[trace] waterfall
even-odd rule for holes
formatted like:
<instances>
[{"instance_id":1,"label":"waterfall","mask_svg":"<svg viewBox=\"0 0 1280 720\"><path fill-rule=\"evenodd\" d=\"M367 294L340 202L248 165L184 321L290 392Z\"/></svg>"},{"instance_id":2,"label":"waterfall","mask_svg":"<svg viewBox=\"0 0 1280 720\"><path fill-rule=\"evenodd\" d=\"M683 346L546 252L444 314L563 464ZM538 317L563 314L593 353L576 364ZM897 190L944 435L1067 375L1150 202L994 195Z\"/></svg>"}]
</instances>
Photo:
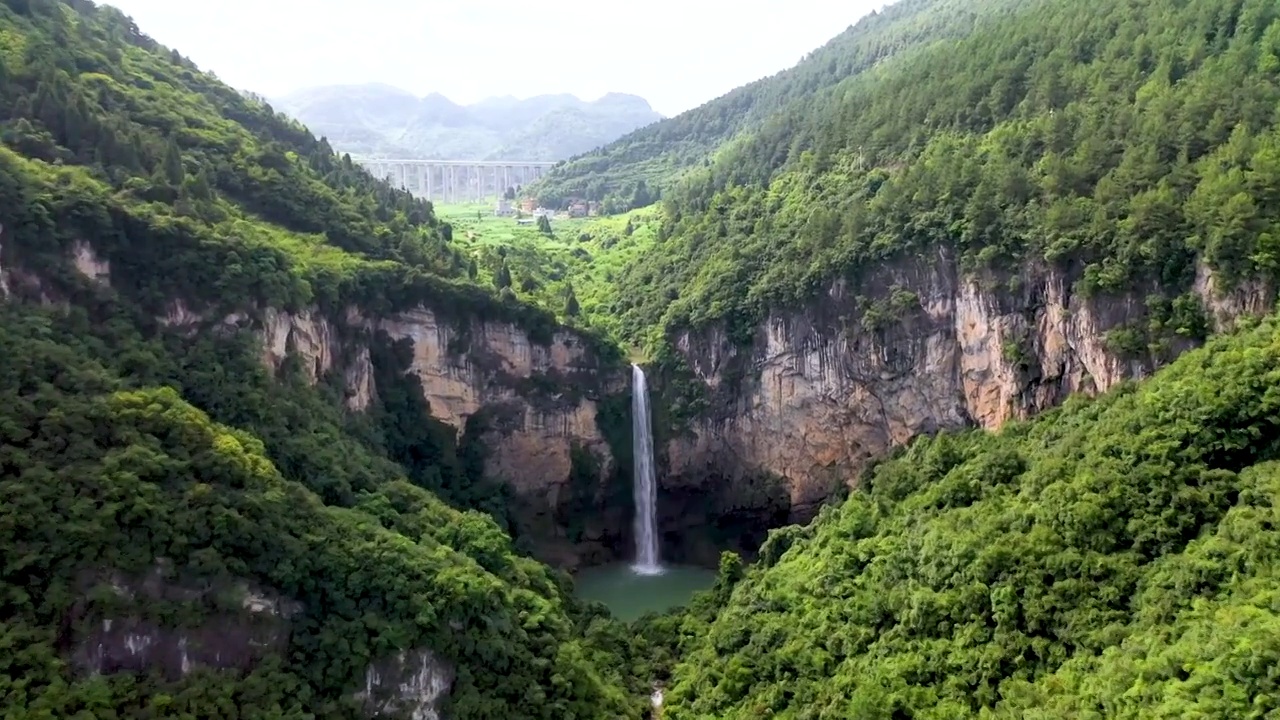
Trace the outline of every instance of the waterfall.
<instances>
[{"instance_id":1,"label":"waterfall","mask_svg":"<svg viewBox=\"0 0 1280 720\"><path fill-rule=\"evenodd\" d=\"M660 563L656 513L657 487L653 464L653 444L646 376L640 367L633 364L633 388L632 392L633 430L635 529L635 562L633 569L640 574L658 574L664 571Z\"/></svg>"}]
</instances>

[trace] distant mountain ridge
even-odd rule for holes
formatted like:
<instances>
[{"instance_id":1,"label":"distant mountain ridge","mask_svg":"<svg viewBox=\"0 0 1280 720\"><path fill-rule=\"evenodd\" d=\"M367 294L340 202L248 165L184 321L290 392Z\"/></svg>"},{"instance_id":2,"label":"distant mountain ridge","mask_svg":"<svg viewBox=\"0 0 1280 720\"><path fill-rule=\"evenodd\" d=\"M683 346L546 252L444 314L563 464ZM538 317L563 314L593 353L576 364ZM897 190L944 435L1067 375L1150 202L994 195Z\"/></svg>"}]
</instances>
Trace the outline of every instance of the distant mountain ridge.
<instances>
[{"instance_id":1,"label":"distant mountain ridge","mask_svg":"<svg viewBox=\"0 0 1280 720\"><path fill-rule=\"evenodd\" d=\"M303 122L317 135L326 137L337 150L366 156L391 156L427 159L562 160L594 149L663 118L643 97L612 92L590 103L570 94L547 94L524 99L507 96L490 98L463 106L436 92L420 98L403 89L379 83L353 85L332 85L303 90L272 100L273 105Z\"/></svg>"}]
</instances>

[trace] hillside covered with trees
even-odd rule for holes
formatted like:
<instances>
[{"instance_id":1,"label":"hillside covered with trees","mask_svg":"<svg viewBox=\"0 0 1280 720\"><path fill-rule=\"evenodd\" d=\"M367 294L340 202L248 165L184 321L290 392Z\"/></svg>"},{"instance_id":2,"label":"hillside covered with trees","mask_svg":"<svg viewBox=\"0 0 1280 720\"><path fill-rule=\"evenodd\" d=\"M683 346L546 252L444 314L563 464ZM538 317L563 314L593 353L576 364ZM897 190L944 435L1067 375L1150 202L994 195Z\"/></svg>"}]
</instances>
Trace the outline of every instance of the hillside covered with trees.
<instances>
[{"instance_id":1,"label":"hillside covered with trees","mask_svg":"<svg viewBox=\"0 0 1280 720\"><path fill-rule=\"evenodd\" d=\"M807 527L791 527L771 534L755 567L735 571L738 583L668 629L683 653L666 698L664 718L1036 718L1262 718L1280 709L1276 660L1280 651L1280 504L1279 425L1280 327L1273 319L1184 356L1149 382L1119 389L1096 401L1079 399L1034 421L1006 427L998 436L974 431L919 441L869 474L863 489Z\"/></svg>"},{"instance_id":2,"label":"hillside covered with trees","mask_svg":"<svg viewBox=\"0 0 1280 720\"><path fill-rule=\"evenodd\" d=\"M736 139L767 128L770 133L785 135L844 80L864 72L891 56L947 39L964 37L989 16L1017 3L1011 0L974 3L967 0L901 0L867 16L793 67L736 89L701 106L630 133L602 147L569 159L528 191L549 207L558 207L573 198L613 202L631 210L642 206L667 191L690 170L706 166ZM786 158L786 147L772 160L779 163Z\"/></svg>"},{"instance_id":3,"label":"hillside covered with trees","mask_svg":"<svg viewBox=\"0 0 1280 720\"><path fill-rule=\"evenodd\" d=\"M359 717L368 668L404 650L426 649L451 663L456 674L443 710L452 718L640 717L648 692L621 671L628 661L595 647L586 628L603 624L571 597L567 578L518 553L490 514L447 505L431 492L446 478L472 477L450 446L419 445L413 473L398 462L385 407L359 417L343 412L340 387L311 387L287 364L276 378L262 364L260 338L247 326L221 323L194 334L161 321L179 309L190 314L362 306L388 309L421 303L508 320L537 334L555 327L551 315L473 285L430 205L375 180L301 127L203 74L178 54L154 43L120 12L82 1L10 0L0 5L0 294L0 602L0 706L13 718L126 717ZM273 645L251 663L189 671L172 665L137 674L86 672L82 653L113 621L152 624L151 644L207 626L242 628L243 582L299 603L283 646ZM76 252L109 267L109 281L76 267ZM159 571L160 596L138 583Z\"/></svg>"},{"instance_id":4,"label":"hillside covered with trees","mask_svg":"<svg viewBox=\"0 0 1280 720\"><path fill-rule=\"evenodd\" d=\"M487 236L490 218L445 223L431 205L376 180L298 123L216 81L113 9L82 0L1 0L0 22L0 705L11 718L369 718L374 675L407 693L442 695L421 717L609 719L648 717L654 681L665 689L661 718L1265 718L1280 712L1280 516L1280 321L1241 318L1217 336L1196 284L1256 287L1274 305L1280 198L1280 7L1270 0L905 0L859 23L796 67L563 165L535 190L550 201L583 195L644 211ZM506 491L478 473L475 450L439 424L400 365L378 364L385 393L364 412L349 411L342 377L311 382L295 357L270 370L254 320L260 312L391 313L412 309L501 321L537 340L570 329L607 362L646 352L672 396L702 386L681 363L681 333L720 328L735 352L747 349L772 311L820 306L833 283L846 285L867 334L892 326L918 296L869 297L863 282L899 261L944 263L997 299L1032 273L1056 271L1079 297L1135 297L1143 322L1107 330L1106 345L1120 359L1158 356L1158 373L994 431L930 432L876 462L811 523L772 530L753 564L725 552L714 587L681 609L626 625L574 597L572 579L519 552L506 522ZM213 632L235 652L191 670L185 653L134 668L112 666L98 650L130 629L157 647L183 647L188 636ZM660 423L685 422L668 397L654 399ZM1201 347L1172 359L1172 341ZM435 657L406 672L398 659Z\"/></svg>"},{"instance_id":5,"label":"hillside covered with trees","mask_svg":"<svg viewBox=\"0 0 1280 720\"><path fill-rule=\"evenodd\" d=\"M1084 6L1064 0L1039 0L990 18L967 36L898 55L813 100L805 109L735 141L710 167L693 170L665 198L660 240L617 275L616 312L635 340L659 345L679 330L722 324L742 339L773 308L803 307L834 283L887 262L944 252L957 258L960 272L997 277L1024 274L1028 268L1053 268L1070 276L1075 292L1088 296L1148 287L1164 304L1175 303L1191 289L1199 263L1217 275L1222 288L1274 278L1275 166L1280 28L1275 5L1261 0L1185 3L1174 0L1140 0Z\"/></svg>"}]
</instances>

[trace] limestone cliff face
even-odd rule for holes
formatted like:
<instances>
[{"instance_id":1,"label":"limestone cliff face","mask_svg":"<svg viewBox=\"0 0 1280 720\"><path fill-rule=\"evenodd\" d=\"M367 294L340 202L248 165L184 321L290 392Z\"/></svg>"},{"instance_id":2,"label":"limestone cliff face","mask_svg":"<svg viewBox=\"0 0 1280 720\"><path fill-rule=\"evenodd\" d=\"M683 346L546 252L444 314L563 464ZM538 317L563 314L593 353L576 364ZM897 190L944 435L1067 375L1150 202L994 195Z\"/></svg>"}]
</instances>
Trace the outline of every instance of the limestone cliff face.
<instances>
[{"instance_id":1,"label":"limestone cliff face","mask_svg":"<svg viewBox=\"0 0 1280 720\"><path fill-rule=\"evenodd\" d=\"M1203 263L1197 263L1194 291L1204 302L1215 332L1228 329L1237 318L1248 316L1260 316L1270 312L1275 302L1277 289L1261 279L1250 279L1238 284L1231 290L1224 290L1215 274Z\"/></svg>"},{"instance_id":2,"label":"limestone cliff face","mask_svg":"<svg viewBox=\"0 0 1280 720\"><path fill-rule=\"evenodd\" d=\"M72 628L71 663L83 675L108 675L118 673L156 673L175 681L201 669L250 671L269 656L288 654L293 621L306 610L301 604L267 589L240 582L234 593L240 597L239 608L222 607L196 623L184 625L150 618L143 612L122 612L120 608L144 608L159 601L209 607L217 605L211 599L228 591L210 584L174 580L170 561L160 558L150 572L131 577L116 572L101 576L86 572L79 580L85 598L74 607L66 626ZM368 718L388 717L438 720L456 673L452 664L426 648L414 648L373 660L366 669L363 687L352 694ZM104 614L94 607L91 588L104 584L116 597L115 610Z\"/></svg>"},{"instance_id":3,"label":"limestone cliff face","mask_svg":"<svg viewBox=\"0 0 1280 720\"><path fill-rule=\"evenodd\" d=\"M263 366L278 372L286 361L296 362L304 377L314 385L334 373L343 380L346 407L356 412L368 409L378 395L371 349L377 343L409 343L412 352L406 372L417 376L433 417L452 427L461 439L471 417L483 416L481 441L485 448L485 474L510 485L542 537L535 538L545 560L564 566L611 555L607 547L618 543L626 519L599 520L591 548L570 548L561 523L550 516L566 502L575 448L593 457L599 483L592 491L599 496L616 463L597 421L600 394L625 390L625 376L602 367L578 335L564 330L539 343L514 324L443 315L424 307L384 317L372 317L352 306L338 319L311 308L293 312L269 308L258 313L209 318L177 300L159 322L187 333L215 327L250 327L262 337Z\"/></svg>"},{"instance_id":4,"label":"limestone cliff face","mask_svg":"<svg viewBox=\"0 0 1280 720\"><path fill-rule=\"evenodd\" d=\"M277 370L290 354L298 357L303 374L313 383L333 369L341 349L334 324L315 310L309 309L294 313L268 308L263 311L261 321L261 332L263 340L263 364Z\"/></svg>"},{"instance_id":5,"label":"limestone cliff face","mask_svg":"<svg viewBox=\"0 0 1280 720\"><path fill-rule=\"evenodd\" d=\"M268 655L286 653L290 639L289 622L303 610L301 605L267 590L243 583L235 590L241 599L239 611L222 610L212 614L199 624L178 628L140 614L115 612L101 617L86 599L72 611L77 634L73 641L72 663L82 673L94 675L124 672L145 673L154 670L174 681L199 668L250 670ZM123 605L140 607L160 601L202 605L220 590L210 585L176 582L168 578L168 563L162 560L147 574L131 578L114 572L105 578L81 577L85 592L94 584L104 582Z\"/></svg>"},{"instance_id":6,"label":"limestone cliff face","mask_svg":"<svg viewBox=\"0 0 1280 720\"><path fill-rule=\"evenodd\" d=\"M611 557L626 526L625 519L614 517L618 508L606 508L607 482L614 476L616 462L598 421L601 396L625 389L624 377L601 365L577 335L567 331L557 332L545 342L534 341L525 330L509 323L464 319L446 319L430 309L422 308L371 322L374 333L395 342L410 342L413 349L407 372L417 375L433 416L451 426L461 435L472 417L482 421L476 426L486 451L484 474L507 483L515 491L522 530L535 542L535 551L542 560L564 567ZM568 538L563 515L567 506L591 508L586 537ZM575 451L589 456L595 472L591 487L570 487Z\"/></svg>"},{"instance_id":7,"label":"limestone cliff face","mask_svg":"<svg viewBox=\"0 0 1280 720\"><path fill-rule=\"evenodd\" d=\"M425 649L401 652L373 663L366 672L364 689L354 697L363 704L367 716L376 717L409 718L413 720L441 720L440 708L446 698L455 678L455 670L452 665Z\"/></svg>"},{"instance_id":8,"label":"limestone cliff face","mask_svg":"<svg viewBox=\"0 0 1280 720\"><path fill-rule=\"evenodd\" d=\"M1147 321L1146 287L1125 296L1085 297L1073 292L1071 279L1053 270L1033 270L1021 280L965 278L946 255L898 263L856 283L832 283L823 299L804 311L774 313L756 332L750 349L736 348L719 328L679 336L676 345L711 391L711 409L666 445L667 493L678 497L710 474L728 475L731 485L762 474L775 477L789 496L792 519L805 519L840 483L853 483L870 459L920 434L969 425L994 429L1011 419L1028 417L1060 402L1072 392L1099 393L1126 379L1143 377L1194 342L1175 338L1164 357L1124 357L1108 348L1107 331ZM1275 290L1256 282L1222 294L1212 273L1202 266L1194 289L1215 329L1223 329L1236 317L1270 310ZM871 317L891 306L887 321Z\"/></svg>"},{"instance_id":9,"label":"limestone cliff face","mask_svg":"<svg viewBox=\"0 0 1280 720\"><path fill-rule=\"evenodd\" d=\"M600 381L596 364L588 355L580 339L569 332L557 332L546 345L532 342L527 333L511 324L483 322L442 322L435 312L424 308L377 321L376 327L393 340L411 340L414 349L409 371L418 376L434 416L462 431L467 418L487 408L495 409L504 421L491 438L489 468L495 476L507 478L519 494L548 494L553 502L557 488L569 478L571 443L578 443L608 463L613 462L608 446L596 423L596 398L589 394L578 396L556 392L534 399L535 390L526 381L540 377L571 385L581 382L598 386Z\"/></svg>"}]
</instances>

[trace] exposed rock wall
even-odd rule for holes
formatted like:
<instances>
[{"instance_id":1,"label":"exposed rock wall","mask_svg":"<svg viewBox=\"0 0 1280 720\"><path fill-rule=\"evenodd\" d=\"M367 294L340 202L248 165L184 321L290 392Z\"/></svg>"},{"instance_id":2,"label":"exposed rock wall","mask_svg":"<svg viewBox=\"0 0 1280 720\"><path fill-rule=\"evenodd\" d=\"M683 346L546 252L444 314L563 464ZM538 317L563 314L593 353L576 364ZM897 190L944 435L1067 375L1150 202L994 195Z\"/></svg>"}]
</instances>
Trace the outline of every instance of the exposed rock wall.
<instances>
[{"instance_id":1,"label":"exposed rock wall","mask_svg":"<svg viewBox=\"0 0 1280 720\"><path fill-rule=\"evenodd\" d=\"M779 477L789 496L794 520L804 520L840 483L852 484L869 460L918 435L972 424L994 430L1010 419L1024 418L1060 403L1069 393L1101 393L1125 379L1145 377L1163 360L1155 357L1125 358L1107 348L1107 331L1147 321L1146 287L1127 295L1085 298L1074 292L1071 278L1052 270L1030 270L1023 279L969 278L958 271L952 259L943 254L878 268L875 276L831 284L822 300L804 311L772 314L758 330L750 348L737 348L719 327L682 335L675 342L711 393L711 409L666 445L667 493L677 495L709 475L729 475L731 485L763 473ZM1247 283L1231 293L1221 293L1212 273L1202 266L1194 288L1215 329L1222 330L1239 315L1266 313L1273 305L1275 290L1260 283ZM887 322L866 323L875 302L895 296L906 299ZM1191 347L1192 340L1174 339L1169 356Z\"/></svg>"},{"instance_id":2,"label":"exposed rock wall","mask_svg":"<svg viewBox=\"0 0 1280 720\"><path fill-rule=\"evenodd\" d=\"M71 662L80 674L155 673L176 681L201 668L249 671L270 655L288 655L292 622L304 611L302 604L266 589L241 582L234 592L240 597L239 607L207 612L202 620L184 625L148 618L142 610L159 601L209 608L217 605L213 597L226 594L226 589L207 583L172 579L171 563L161 558L149 572L137 577L114 573L101 577L88 573L81 577L81 590L86 599L75 605L67 626L72 628ZM363 689L352 693L369 718L386 717L439 720L439 709L446 699L456 674L452 664L426 648L415 648L373 661L366 669ZM95 585L106 584L118 600L111 612L103 613L88 600Z\"/></svg>"},{"instance_id":3,"label":"exposed rock wall","mask_svg":"<svg viewBox=\"0 0 1280 720\"><path fill-rule=\"evenodd\" d=\"M291 355L297 359L311 383L340 368L347 385L347 404L354 409L366 409L376 394L368 344L381 332L392 341L408 340L412 345L412 359L407 371L418 376L433 416L462 433L468 418L486 409L500 409L505 420L490 437L488 473L507 480L518 493L553 496L571 472L570 447L575 442L592 451L607 464L613 462L609 448L596 423L596 403L592 393L541 392L529 382L538 378L577 388L616 388L617 382L602 376L597 362L588 354L580 338L568 332L557 332L546 345L533 342L525 331L511 324L466 320L443 320L432 310L420 308L385 318L367 318L351 307L341 329L314 310L290 313L267 308L262 317L263 364L275 370ZM341 369L343 354L351 358ZM181 316L181 308L175 308L175 318Z\"/></svg>"},{"instance_id":4,"label":"exposed rock wall","mask_svg":"<svg viewBox=\"0 0 1280 720\"><path fill-rule=\"evenodd\" d=\"M604 508L605 486L615 475L616 461L599 424L599 402L603 394L625 390L626 376L601 365L577 335L566 331L556 332L546 344L533 341L525 330L509 323L447 319L430 310L423 308L372 322L372 328L393 341L411 341L412 353L408 371L419 378L433 416L463 433L470 417L479 415L484 419L482 441L486 450L485 475L506 482L516 494L522 527L531 535L539 558L562 567L611 558L627 526L625 518L603 515L617 510ZM572 501L576 507L593 507L589 536L570 540L560 510ZM589 453L598 472L592 488L570 488L574 449ZM575 492L589 497L569 498Z\"/></svg>"},{"instance_id":5,"label":"exposed rock wall","mask_svg":"<svg viewBox=\"0 0 1280 720\"><path fill-rule=\"evenodd\" d=\"M78 272L95 283L108 284L110 279L110 265L109 261L99 256L89 243L82 241L78 241L72 244L72 263Z\"/></svg>"},{"instance_id":6,"label":"exposed rock wall","mask_svg":"<svg viewBox=\"0 0 1280 720\"><path fill-rule=\"evenodd\" d=\"M539 377L550 379L557 385L601 388L611 380L601 377L595 360L589 357L580 339L568 332L557 332L546 346L531 341L527 333L511 324L479 322L462 324L441 321L437 314L425 308L378 321L375 326L394 340L411 340L414 349L409 371L419 376L433 415L462 432L467 418L486 408L500 409L502 419L492 440L488 469L496 476L506 478L519 494L552 494L570 476L570 444L578 442L608 463L613 461L609 448L596 423L598 394L557 391L543 392L526 381Z\"/></svg>"},{"instance_id":7,"label":"exposed rock wall","mask_svg":"<svg viewBox=\"0 0 1280 720\"><path fill-rule=\"evenodd\" d=\"M1215 331L1227 330L1237 318L1248 316L1262 316L1271 310L1276 297L1276 288L1262 279L1249 279L1235 285L1233 289L1224 291L1218 277L1201 261L1197 264L1194 291L1204 302Z\"/></svg>"},{"instance_id":8,"label":"exposed rock wall","mask_svg":"<svg viewBox=\"0 0 1280 720\"><path fill-rule=\"evenodd\" d=\"M366 410L373 401L375 390L372 365L370 351L368 345L360 345L356 351L353 359L344 372L344 382L346 390L346 405L350 410L358 412Z\"/></svg>"},{"instance_id":9,"label":"exposed rock wall","mask_svg":"<svg viewBox=\"0 0 1280 720\"><path fill-rule=\"evenodd\" d=\"M312 384L332 370L342 350L334 324L317 311L308 309L293 314L268 307L262 312L263 364L276 370L290 354L295 355L300 361L302 372Z\"/></svg>"},{"instance_id":10,"label":"exposed rock wall","mask_svg":"<svg viewBox=\"0 0 1280 720\"><path fill-rule=\"evenodd\" d=\"M132 612L115 611L104 616L84 602L73 610L77 636L73 640L72 663L83 674L157 671L174 681L201 667L249 670L268 655L285 653L289 644L289 622L303 610L302 605L267 590L243 584L236 590L241 599L239 611L225 609L214 612L197 625L180 627ZM150 573L140 577L128 577L115 573L105 580L123 607L141 608L158 601L187 603L205 607L219 590L210 585L178 582L167 579L166 563L160 561ZM86 592L95 581L87 577L83 581Z\"/></svg>"},{"instance_id":11,"label":"exposed rock wall","mask_svg":"<svg viewBox=\"0 0 1280 720\"><path fill-rule=\"evenodd\" d=\"M441 720L440 708L452 685L455 675L454 667L427 649L398 652L395 656L376 661L366 670L365 688L354 696L364 705L366 716L408 718L412 720Z\"/></svg>"},{"instance_id":12,"label":"exposed rock wall","mask_svg":"<svg viewBox=\"0 0 1280 720\"><path fill-rule=\"evenodd\" d=\"M358 412L368 409L377 396L371 344L406 341L412 346L407 372L417 376L433 417L452 427L461 439L470 417L484 416L485 474L511 486L541 537L533 539L545 560L567 567L584 560L608 559L626 527L626 519L601 518L589 548L577 547L565 537L563 523L552 517L566 500L575 447L592 454L599 477L592 494L603 497L603 484L614 476L616 461L597 420L600 395L626 390L626 375L601 366L580 337L569 331L556 332L547 342L535 342L526 331L512 324L465 317L443 317L428 307L379 318L369 317L353 306L337 319L312 308L289 312L267 307L255 321L243 313L213 319L176 300L159 320L165 326L193 333L213 327L250 326L262 337L264 367L277 372L287 360L295 362L312 385L335 373L343 380L346 407ZM615 528L610 534L599 530L606 525Z\"/></svg>"}]
</instances>

